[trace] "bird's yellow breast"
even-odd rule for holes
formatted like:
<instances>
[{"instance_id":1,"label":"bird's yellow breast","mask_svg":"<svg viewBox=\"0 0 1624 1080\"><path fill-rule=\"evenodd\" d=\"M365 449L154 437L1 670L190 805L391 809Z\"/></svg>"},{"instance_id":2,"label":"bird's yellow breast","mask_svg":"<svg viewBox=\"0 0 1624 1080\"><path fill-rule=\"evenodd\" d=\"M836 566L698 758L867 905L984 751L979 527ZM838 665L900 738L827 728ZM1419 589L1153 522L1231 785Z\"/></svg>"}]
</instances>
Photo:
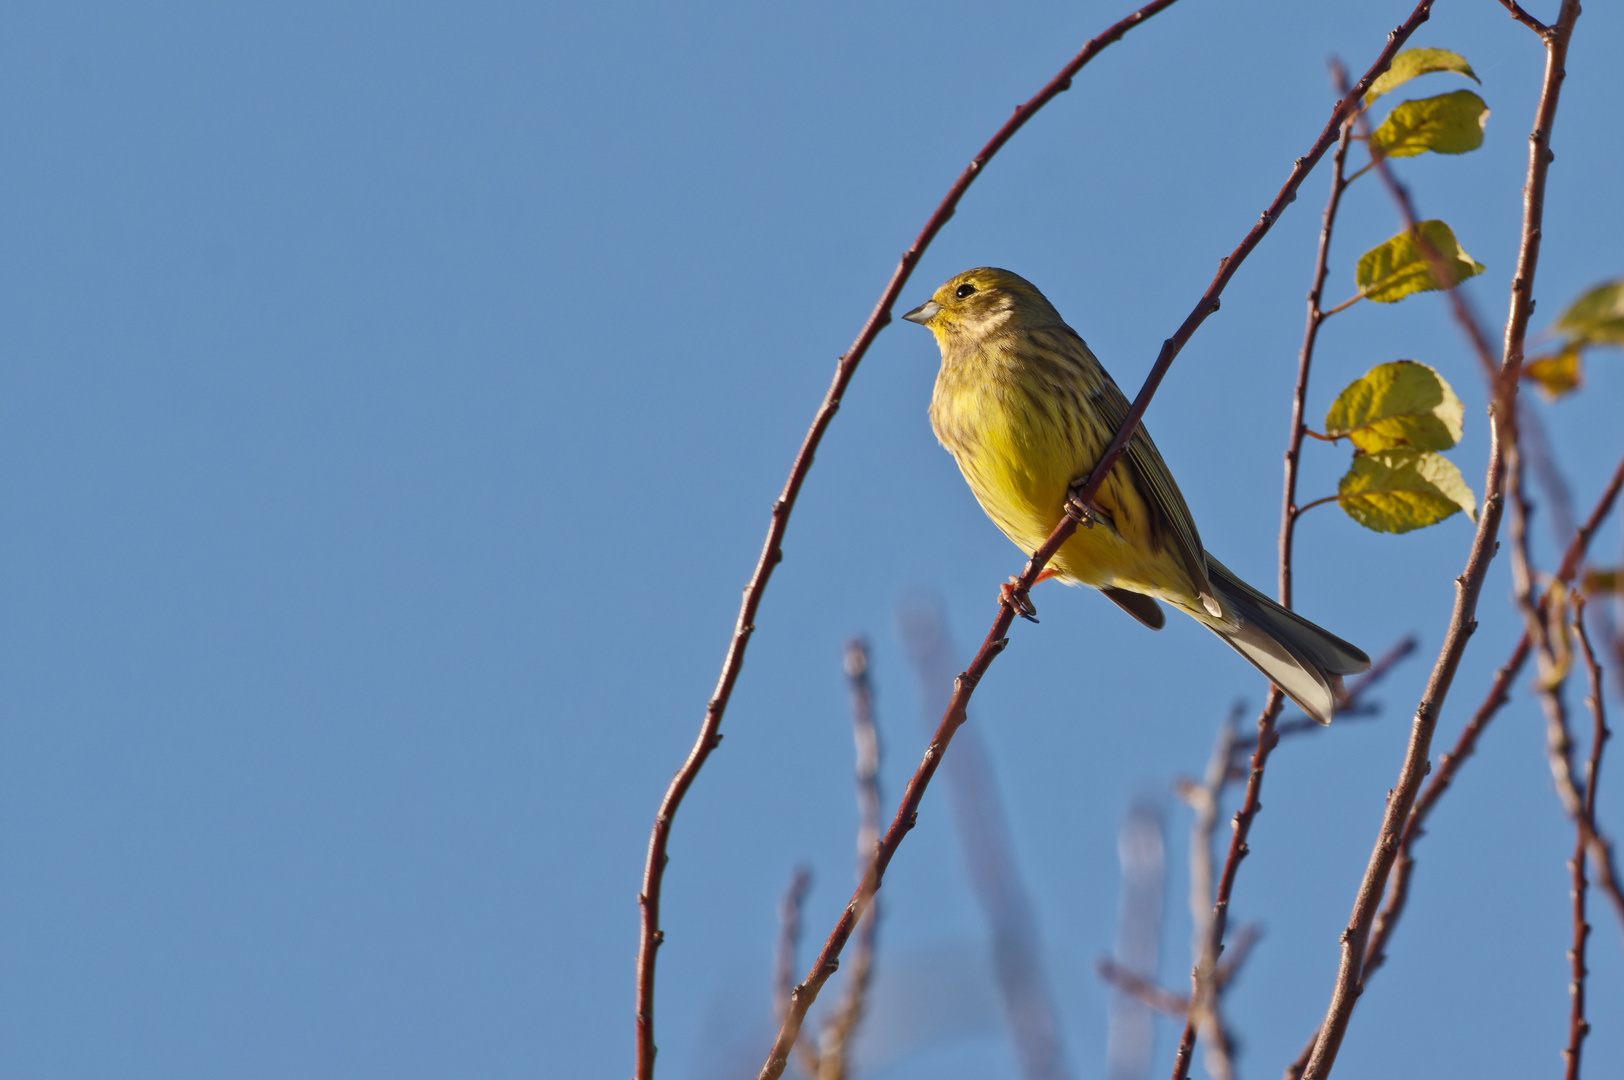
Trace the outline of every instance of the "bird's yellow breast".
<instances>
[{"instance_id":1,"label":"bird's yellow breast","mask_svg":"<svg viewBox=\"0 0 1624 1080\"><path fill-rule=\"evenodd\" d=\"M1087 474L1115 432L1102 423L1093 401L1103 374L1074 358L1054 357L1033 364L1030 346L1018 351L985 341L971 353L942 363L929 413L935 434L954 456L977 501L1002 532L1028 555L1041 546L1063 515L1069 484ZM1050 563L1063 579L1097 586L1117 586L1161 596L1188 594L1187 575L1161 543L1124 463L1117 464L1094 500L1110 521L1077 531Z\"/></svg>"}]
</instances>

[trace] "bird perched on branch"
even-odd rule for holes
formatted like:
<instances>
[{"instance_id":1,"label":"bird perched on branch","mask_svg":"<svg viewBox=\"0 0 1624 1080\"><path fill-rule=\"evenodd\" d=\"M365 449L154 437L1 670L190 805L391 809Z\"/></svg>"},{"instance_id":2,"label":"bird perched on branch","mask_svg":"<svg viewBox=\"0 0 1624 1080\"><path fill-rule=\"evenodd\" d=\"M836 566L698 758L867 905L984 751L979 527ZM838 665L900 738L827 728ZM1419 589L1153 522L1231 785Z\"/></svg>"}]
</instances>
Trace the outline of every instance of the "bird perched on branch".
<instances>
[{"instance_id":1,"label":"bird perched on branch","mask_svg":"<svg viewBox=\"0 0 1624 1080\"><path fill-rule=\"evenodd\" d=\"M954 456L975 497L994 523L1025 553L1037 551L1060 521L1073 486L1088 477L1130 410L1128 400L1083 341L1033 285L1006 269L976 268L951 277L928 301L902 317L932 330L943 356L929 412L935 435ZM1040 577L1091 585L1153 631L1165 625L1158 599L1182 610L1222 638L1319 723L1329 723L1343 693L1342 676L1368 669L1368 655L1249 587L1205 551L1185 500L1146 430L1141 426L1094 495L1088 528L1079 528L1063 545Z\"/></svg>"}]
</instances>

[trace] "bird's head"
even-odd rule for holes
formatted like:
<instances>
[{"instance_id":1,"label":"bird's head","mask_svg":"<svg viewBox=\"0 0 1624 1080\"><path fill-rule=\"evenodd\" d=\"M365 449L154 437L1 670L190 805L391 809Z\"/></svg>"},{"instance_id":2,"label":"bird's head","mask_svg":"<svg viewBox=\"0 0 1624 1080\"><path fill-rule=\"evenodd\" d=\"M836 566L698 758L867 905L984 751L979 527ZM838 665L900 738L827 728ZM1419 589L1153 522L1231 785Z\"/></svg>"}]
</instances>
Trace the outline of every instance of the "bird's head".
<instances>
[{"instance_id":1,"label":"bird's head","mask_svg":"<svg viewBox=\"0 0 1624 1080\"><path fill-rule=\"evenodd\" d=\"M964 271L951 278L937 289L930 300L905 314L902 318L930 328L944 349L950 343L978 340L1011 324L1027 329L1061 322L1060 317L1048 300L1029 282L1008 270L984 267Z\"/></svg>"}]
</instances>

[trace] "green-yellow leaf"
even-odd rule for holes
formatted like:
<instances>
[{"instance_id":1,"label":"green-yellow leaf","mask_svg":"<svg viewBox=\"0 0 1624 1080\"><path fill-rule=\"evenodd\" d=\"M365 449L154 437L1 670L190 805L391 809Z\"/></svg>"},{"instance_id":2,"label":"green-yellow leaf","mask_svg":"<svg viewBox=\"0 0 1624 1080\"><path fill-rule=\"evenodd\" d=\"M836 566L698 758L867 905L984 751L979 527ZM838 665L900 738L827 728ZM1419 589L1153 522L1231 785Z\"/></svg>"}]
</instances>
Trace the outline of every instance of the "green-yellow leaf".
<instances>
[{"instance_id":1,"label":"green-yellow leaf","mask_svg":"<svg viewBox=\"0 0 1624 1080\"><path fill-rule=\"evenodd\" d=\"M1450 50L1418 48L1401 51L1394 59L1388 70L1375 80L1364 98L1367 106L1378 98L1416 77L1433 72L1452 71L1470 78L1475 82L1480 82L1464 58Z\"/></svg>"},{"instance_id":2,"label":"green-yellow leaf","mask_svg":"<svg viewBox=\"0 0 1624 1080\"><path fill-rule=\"evenodd\" d=\"M1462 438L1464 406L1449 385L1433 368L1415 361L1403 360L1379 365L1344 389L1326 414L1325 434L1334 437L1348 437L1359 450L1367 453L1405 446L1417 450L1447 450Z\"/></svg>"},{"instance_id":3,"label":"green-yellow leaf","mask_svg":"<svg viewBox=\"0 0 1624 1080\"><path fill-rule=\"evenodd\" d=\"M1476 500L1454 463L1434 452L1398 447L1369 454L1356 454L1349 471L1338 484L1338 501L1346 513L1356 521L1372 531L1402 533L1434 524L1463 509L1475 519Z\"/></svg>"},{"instance_id":4,"label":"green-yellow leaf","mask_svg":"<svg viewBox=\"0 0 1624 1080\"><path fill-rule=\"evenodd\" d=\"M1583 375L1580 361L1581 345L1571 344L1556 353L1545 355L1525 362L1521 370L1522 377L1535 383L1547 399L1552 401L1579 388L1583 383Z\"/></svg>"},{"instance_id":5,"label":"green-yellow leaf","mask_svg":"<svg viewBox=\"0 0 1624 1080\"><path fill-rule=\"evenodd\" d=\"M1588 594L1598 594L1624 591L1624 575L1618 567L1611 568L1592 568L1586 570L1583 579L1583 591Z\"/></svg>"},{"instance_id":6,"label":"green-yellow leaf","mask_svg":"<svg viewBox=\"0 0 1624 1080\"><path fill-rule=\"evenodd\" d=\"M1428 151L1447 154L1458 154L1475 150L1482 145L1489 109L1480 97L1468 89L1424 99L1405 101L1393 109L1382 124L1370 134L1371 151L1387 157L1415 156Z\"/></svg>"},{"instance_id":7,"label":"green-yellow leaf","mask_svg":"<svg viewBox=\"0 0 1624 1080\"><path fill-rule=\"evenodd\" d=\"M1571 305L1557 320L1556 327L1570 342L1578 344L1605 344L1624 345L1624 279L1604 283L1590 290Z\"/></svg>"},{"instance_id":8,"label":"green-yellow leaf","mask_svg":"<svg viewBox=\"0 0 1624 1080\"><path fill-rule=\"evenodd\" d=\"M1449 226L1441 220L1431 220L1418 223L1419 232L1440 259L1445 279L1440 283L1424 252L1409 231L1399 234L1361 256L1356 268L1356 282L1362 296L1377 302L1392 303L1414 293L1452 287L1460 282L1483 272L1486 268L1464 252Z\"/></svg>"}]
</instances>

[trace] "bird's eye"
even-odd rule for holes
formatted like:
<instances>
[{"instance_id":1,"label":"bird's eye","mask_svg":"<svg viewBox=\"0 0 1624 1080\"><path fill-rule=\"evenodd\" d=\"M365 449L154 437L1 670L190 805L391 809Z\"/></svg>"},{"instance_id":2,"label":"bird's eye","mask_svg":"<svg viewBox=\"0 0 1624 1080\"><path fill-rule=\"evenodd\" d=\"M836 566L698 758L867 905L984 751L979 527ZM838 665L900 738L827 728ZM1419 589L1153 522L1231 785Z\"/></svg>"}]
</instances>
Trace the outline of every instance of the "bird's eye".
<instances>
[{"instance_id":1,"label":"bird's eye","mask_svg":"<svg viewBox=\"0 0 1624 1080\"><path fill-rule=\"evenodd\" d=\"M967 283L960 285L955 292L955 296L959 299L964 299L976 292L977 290L973 284Z\"/></svg>"}]
</instances>

